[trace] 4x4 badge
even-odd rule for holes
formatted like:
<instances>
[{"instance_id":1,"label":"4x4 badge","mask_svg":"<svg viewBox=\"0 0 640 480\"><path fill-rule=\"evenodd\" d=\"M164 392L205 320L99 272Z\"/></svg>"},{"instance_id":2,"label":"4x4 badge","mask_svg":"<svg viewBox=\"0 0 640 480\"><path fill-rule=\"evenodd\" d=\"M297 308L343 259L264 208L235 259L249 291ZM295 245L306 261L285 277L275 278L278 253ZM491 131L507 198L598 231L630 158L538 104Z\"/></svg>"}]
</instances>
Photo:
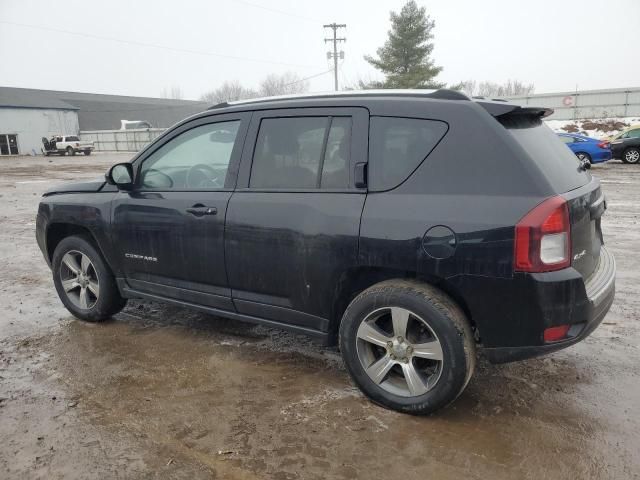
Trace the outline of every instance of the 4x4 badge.
<instances>
[{"instance_id":1,"label":"4x4 badge","mask_svg":"<svg viewBox=\"0 0 640 480\"><path fill-rule=\"evenodd\" d=\"M586 253L586 250L582 250L582 251L575 255L574 254L573 260L576 261L583 257Z\"/></svg>"}]
</instances>

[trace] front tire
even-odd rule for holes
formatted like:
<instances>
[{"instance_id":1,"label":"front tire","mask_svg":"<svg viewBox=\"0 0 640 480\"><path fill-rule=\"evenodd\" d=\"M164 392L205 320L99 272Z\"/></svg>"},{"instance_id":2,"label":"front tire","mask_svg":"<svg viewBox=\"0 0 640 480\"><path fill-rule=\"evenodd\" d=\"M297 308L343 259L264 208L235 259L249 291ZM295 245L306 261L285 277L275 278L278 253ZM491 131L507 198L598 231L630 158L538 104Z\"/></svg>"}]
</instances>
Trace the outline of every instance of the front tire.
<instances>
[{"instance_id":1,"label":"front tire","mask_svg":"<svg viewBox=\"0 0 640 480\"><path fill-rule=\"evenodd\" d=\"M411 280L390 280L375 285L364 291L353 300L345 312L340 327L340 347L347 369L353 380L368 398L376 403L388 408L411 414L430 414L454 401L463 391L474 371L476 358L473 333L462 309L445 293L430 285Z\"/></svg>"},{"instance_id":2,"label":"front tire","mask_svg":"<svg viewBox=\"0 0 640 480\"><path fill-rule=\"evenodd\" d=\"M75 154L75 150L71 147L67 147L66 151L67 155L72 156L76 155Z\"/></svg>"},{"instance_id":3,"label":"front tire","mask_svg":"<svg viewBox=\"0 0 640 480\"><path fill-rule=\"evenodd\" d=\"M70 236L62 240L57 246L54 252L52 262L53 280L58 294L65 307L77 318L91 322L98 322L106 320L123 309L127 302L120 295L113 275L100 254L86 237L79 236Z\"/></svg>"},{"instance_id":4,"label":"front tire","mask_svg":"<svg viewBox=\"0 0 640 480\"><path fill-rule=\"evenodd\" d=\"M84 150L84 155L89 156L91 154L91 150L87 149L88 150Z\"/></svg>"},{"instance_id":5,"label":"front tire","mask_svg":"<svg viewBox=\"0 0 640 480\"><path fill-rule=\"evenodd\" d=\"M629 164L636 164L640 162L640 148L632 147L625 150L622 156L622 162Z\"/></svg>"}]
</instances>

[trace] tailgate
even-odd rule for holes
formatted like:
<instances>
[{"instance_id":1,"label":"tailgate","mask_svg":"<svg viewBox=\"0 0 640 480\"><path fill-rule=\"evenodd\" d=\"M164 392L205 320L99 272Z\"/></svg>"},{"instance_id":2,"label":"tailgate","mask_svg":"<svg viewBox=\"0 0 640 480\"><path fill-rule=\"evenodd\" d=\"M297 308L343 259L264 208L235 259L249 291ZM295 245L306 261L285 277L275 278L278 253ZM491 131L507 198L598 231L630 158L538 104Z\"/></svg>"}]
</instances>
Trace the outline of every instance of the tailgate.
<instances>
[{"instance_id":1,"label":"tailgate","mask_svg":"<svg viewBox=\"0 0 640 480\"><path fill-rule=\"evenodd\" d=\"M599 181L591 176L589 172L583 168L577 158L539 118L531 115L506 115L498 117L498 121L506 128L517 142L525 149L531 161L537 165L541 174L545 176L553 192L562 196L567 200L571 225L571 264L583 277L586 282L598 266L603 239L601 229L601 217L606 208L606 202L601 190Z\"/></svg>"},{"instance_id":2,"label":"tailgate","mask_svg":"<svg viewBox=\"0 0 640 480\"><path fill-rule=\"evenodd\" d=\"M594 178L584 186L563 194L568 203L571 226L571 260L573 268L580 272L586 281L597 268L600 257L600 249L604 242L601 227L601 219L606 209L606 201L598 180Z\"/></svg>"}]
</instances>

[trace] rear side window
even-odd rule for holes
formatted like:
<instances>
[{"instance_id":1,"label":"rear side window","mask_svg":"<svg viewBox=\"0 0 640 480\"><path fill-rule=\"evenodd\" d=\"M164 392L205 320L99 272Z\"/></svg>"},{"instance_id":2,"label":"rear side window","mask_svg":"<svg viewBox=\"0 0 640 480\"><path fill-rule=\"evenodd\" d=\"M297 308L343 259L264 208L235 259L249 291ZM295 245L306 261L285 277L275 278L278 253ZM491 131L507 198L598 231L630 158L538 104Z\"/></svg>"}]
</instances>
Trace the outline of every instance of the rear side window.
<instances>
[{"instance_id":1,"label":"rear side window","mask_svg":"<svg viewBox=\"0 0 640 480\"><path fill-rule=\"evenodd\" d=\"M67 138L66 136L66 141L69 142L79 141L79 138L76 136L68 136Z\"/></svg>"},{"instance_id":2,"label":"rear side window","mask_svg":"<svg viewBox=\"0 0 640 480\"><path fill-rule=\"evenodd\" d=\"M351 117L302 117L266 118L261 121L253 159L250 181L250 188L306 189L344 189L349 187L349 170L352 122Z\"/></svg>"},{"instance_id":3,"label":"rear side window","mask_svg":"<svg viewBox=\"0 0 640 480\"><path fill-rule=\"evenodd\" d=\"M429 154L445 134L448 127L446 123L441 121L392 117L377 117L373 116L370 120L369 147L369 186L371 190L386 190L394 188L407 179Z\"/></svg>"},{"instance_id":4,"label":"rear side window","mask_svg":"<svg viewBox=\"0 0 640 480\"><path fill-rule=\"evenodd\" d=\"M498 119L535 162L556 193L563 193L579 187L589 182L591 178L589 173L580 169L580 162L570 149L566 148L555 133L543 123L540 118L529 115L507 115Z\"/></svg>"}]
</instances>

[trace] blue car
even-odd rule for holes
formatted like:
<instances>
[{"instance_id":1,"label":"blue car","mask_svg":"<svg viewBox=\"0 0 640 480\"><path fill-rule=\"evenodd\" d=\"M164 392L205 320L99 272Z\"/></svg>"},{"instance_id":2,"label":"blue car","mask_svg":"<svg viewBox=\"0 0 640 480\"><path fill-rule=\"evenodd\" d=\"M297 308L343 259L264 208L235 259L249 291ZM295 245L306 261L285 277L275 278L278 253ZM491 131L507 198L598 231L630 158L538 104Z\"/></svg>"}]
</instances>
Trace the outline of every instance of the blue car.
<instances>
[{"instance_id":1,"label":"blue car","mask_svg":"<svg viewBox=\"0 0 640 480\"><path fill-rule=\"evenodd\" d=\"M611 159L612 155L609 141L603 141L582 135L566 133L560 133L558 135L561 141L567 145L580 160L586 160L592 163L598 163L605 162Z\"/></svg>"}]
</instances>

